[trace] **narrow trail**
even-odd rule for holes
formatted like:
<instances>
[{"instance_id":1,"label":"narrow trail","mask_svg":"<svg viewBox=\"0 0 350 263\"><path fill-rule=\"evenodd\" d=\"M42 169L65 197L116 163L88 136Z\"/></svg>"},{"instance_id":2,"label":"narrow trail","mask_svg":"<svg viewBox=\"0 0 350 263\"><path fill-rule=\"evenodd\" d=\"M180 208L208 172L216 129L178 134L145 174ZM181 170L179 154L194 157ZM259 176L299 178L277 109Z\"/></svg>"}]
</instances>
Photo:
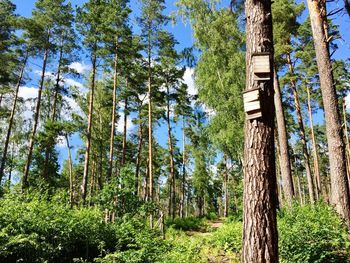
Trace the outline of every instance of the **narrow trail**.
<instances>
[{"instance_id":1,"label":"narrow trail","mask_svg":"<svg viewBox=\"0 0 350 263\"><path fill-rule=\"evenodd\" d=\"M189 237L194 238L203 238L212 236L215 231L216 231L223 226L224 222L222 219L216 219L218 220L213 220L208 222L206 227L197 231L186 231L186 233ZM223 249L221 249L214 254L210 254L206 255L207 261L209 263L230 263L237 262L232 259Z\"/></svg>"}]
</instances>

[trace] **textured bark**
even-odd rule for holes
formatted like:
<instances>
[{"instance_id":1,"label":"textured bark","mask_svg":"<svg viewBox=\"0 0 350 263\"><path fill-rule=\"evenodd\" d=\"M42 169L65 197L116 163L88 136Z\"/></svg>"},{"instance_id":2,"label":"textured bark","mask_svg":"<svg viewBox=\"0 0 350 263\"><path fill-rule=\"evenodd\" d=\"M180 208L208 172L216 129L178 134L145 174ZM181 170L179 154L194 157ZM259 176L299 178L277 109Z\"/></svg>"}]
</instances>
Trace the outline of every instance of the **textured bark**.
<instances>
[{"instance_id":1,"label":"textured bark","mask_svg":"<svg viewBox=\"0 0 350 263\"><path fill-rule=\"evenodd\" d=\"M9 125L7 131L6 137L3 150L3 154L1 159L0 170L0 184L5 173L4 172L6 163L8 147L9 145L12 128L16 111L16 105L17 107L19 89L22 82L23 77L28 58L28 54L27 53L24 59L23 64L21 68L19 77L16 85L15 92L15 96L14 96L12 108L9 120Z\"/></svg>"},{"instance_id":2,"label":"textured bark","mask_svg":"<svg viewBox=\"0 0 350 263\"><path fill-rule=\"evenodd\" d=\"M116 52L114 60L114 66L113 87L113 104L112 108L111 125L110 143L109 154L109 164L107 177L108 175L109 179L112 175L113 171L114 149L115 127L116 117L117 97L118 76L118 46L116 46Z\"/></svg>"},{"instance_id":3,"label":"textured bark","mask_svg":"<svg viewBox=\"0 0 350 263\"><path fill-rule=\"evenodd\" d=\"M87 132L86 137L86 148L85 155L84 170L82 183L81 190L83 204L85 204L86 197L87 193L87 189L88 179L89 169L90 155L91 141L92 123L93 113L94 95L95 89L96 67L97 58L96 53L96 45L94 51L93 49L92 62L92 71L91 86L89 100L88 122Z\"/></svg>"},{"instance_id":4,"label":"textured bark","mask_svg":"<svg viewBox=\"0 0 350 263\"><path fill-rule=\"evenodd\" d=\"M324 14L326 9L326 4L325 0L321 1L317 1L307 0L308 5L312 29L316 54L316 58L320 77L320 84L323 101L325 117L327 139L329 151L330 176L331 182L331 189L330 202L345 221L350 221L350 206L349 189L346 171L346 164L344 144L342 138L342 133L341 120L338 107L338 101L333 77L332 68L328 46L328 40L325 33L324 26L326 22L325 17L321 15L322 11Z\"/></svg>"},{"instance_id":5,"label":"textured bark","mask_svg":"<svg viewBox=\"0 0 350 263\"><path fill-rule=\"evenodd\" d=\"M246 263L278 262L278 244L276 214L276 205L277 201L276 190L275 154L274 143L274 109L273 70L272 65L270 71L270 80L266 81L254 81L253 76L252 54L256 52L270 52L273 63L273 40L271 6L271 1L245 0L246 22L247 44L247 76L246 89L251 89L260 87L262 90L262 117L258 119L246 121L245 126L244 179L244 204L243 239L243 253L242 260Z\"/></svg>"},{"instance_id":6,"label":"textured bark","mask_svg":"<svg viewBox=\"0 0 350 263\"><path fill-rule=\"evenodd\" d=\"M285 198L289 206L291 206L294 195L294 189L291 170L289 151L287 130L285 120L280 89L278 76L275 68L274 70L274 89L275 93L274 98L276 113L277 126L278 134L278 138L280 154L280 168L282 180L282 186Z\"/></svg>"},{"instance_id":7,"label":"textured bark","mask_svg":"<svg viewBox=\"0 0 350 263\"><path fill-rule=\"evenodd\" d=\"M315 195L314 186L310 165L310 161L309 152L308 152L306 139L303 119L299 99L297 87L295 81L292 79L290 82L295 104L295 107L299 129L300 138L302 145L304 161L305 171L306 169L306 175L308 183L308 187L310 202L313 204L315 201ZM287 60L289 67L289 71L292 76L294 76L294 68L293 64L291 60L290 54L287 54Z\"/></svg>"},{"instance_id":8,"label":"textured bark","mask_svg":"<svg viewBox=\"0 0 350 263\"><path fill-rule=\"evenodd\" d=\"M347 170L347 176L349 187L350 189L350 147L348 131L347 116L346 107L346 103L345 98L342 103L343 108L343 112L344 124L343 123L344 129L346 154L347 166L346 164Z\"/></svg>"},{"instance_id":9,"label":"textured bark","mask_svg":"<svg viewBox=\"0 0 350 263\"><path fill-rule=\"evenodd\" d=\"M225 199L224 206L224 217L228 217L229 213L229 203L228 186L228 180L229 172L227 168L228 163L227 162L227 158L225 155L225 163L224 180L224 201Z\"/></svg>"},{"instance_id":10,"label":"textured bark","mask_svg":"<svg viewBox=\"0 0 350 263\"><path fill-rule=\"evenodd\" d=\"M320 198L321 190L321 180L319 168L319 159L317 151L317 146L315 134L313 124L313 120L311 104L311 98L309 86L307 86L308 104L309 121L311 137L313 149L313 155L314 169L314 173L316 181L316 193Z\"/></svg>"},{"instance_id":11,"label":"textured bark","mask_svg":"<svg viewBox=\"0 0 350 263\"><path fill-rule=\"evenodd\" d=\"M37 102L35 111L33 128L32 129L32 133L30 138L28 154L26 163L24 173L22 180L22 189L28 188L29 184L28 179L29 171L32 159L33 150L35 139L36 134L39 121L41 104L42 92L43 90L45 77L47 62L49 51L47 47L44 52L44 56L42 70L40 82L39 86Z\"/></svg>"}]
</instances>

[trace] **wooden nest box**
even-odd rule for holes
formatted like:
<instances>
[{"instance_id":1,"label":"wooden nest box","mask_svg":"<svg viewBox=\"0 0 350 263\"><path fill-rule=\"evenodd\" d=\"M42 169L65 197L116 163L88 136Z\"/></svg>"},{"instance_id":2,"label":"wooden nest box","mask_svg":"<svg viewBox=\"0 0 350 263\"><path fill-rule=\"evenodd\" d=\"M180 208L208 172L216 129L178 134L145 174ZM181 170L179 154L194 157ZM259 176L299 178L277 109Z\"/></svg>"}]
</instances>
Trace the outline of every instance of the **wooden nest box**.
<instances>
[{"instance_id":1,"label":"wooden nest box","mask_svg":"<svg viewBox=\"0 0 350 263\"><path fill-rule=\"evenodd\" d=\"M262 113L260 97L261 97L260 90L259 88L255 88L257 89L252 89L244 92L243 95L244 104L244 108L246 115L246 119L250 120L252 119L256 119L262 117Z\"/></svg>"},{"instance_id":2,"label":"wooden nest box","mask_svg":"<svg viewBox=\"0 0 350 263\"><path fill-rule=\"evenodd\" d=\"M259 80L261 81L266 80L270 80L271 73L270 54L265 52L263 53L254 53L252 56L253 70L254 76L254 80Z\"/></svg>"}]
</instances>

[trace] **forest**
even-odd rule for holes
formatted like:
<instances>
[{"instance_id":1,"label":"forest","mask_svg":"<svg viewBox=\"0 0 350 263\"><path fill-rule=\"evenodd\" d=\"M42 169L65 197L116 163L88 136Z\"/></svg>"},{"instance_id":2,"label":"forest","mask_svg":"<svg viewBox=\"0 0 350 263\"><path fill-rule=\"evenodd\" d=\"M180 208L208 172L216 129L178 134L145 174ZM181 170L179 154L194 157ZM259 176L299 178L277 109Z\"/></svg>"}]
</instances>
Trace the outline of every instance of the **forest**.
<instances>
[{"instance_id":1,"label":"forest","mask_svg":"<svg viewBox=\"0 0 350 263\"><path fill-rule=\"evenodd\" d=\"M105 0L0 0L0 262L155 263L243 262L248 263L350 263L350 2L346 0Z\"/></svg>"}]
</instances>

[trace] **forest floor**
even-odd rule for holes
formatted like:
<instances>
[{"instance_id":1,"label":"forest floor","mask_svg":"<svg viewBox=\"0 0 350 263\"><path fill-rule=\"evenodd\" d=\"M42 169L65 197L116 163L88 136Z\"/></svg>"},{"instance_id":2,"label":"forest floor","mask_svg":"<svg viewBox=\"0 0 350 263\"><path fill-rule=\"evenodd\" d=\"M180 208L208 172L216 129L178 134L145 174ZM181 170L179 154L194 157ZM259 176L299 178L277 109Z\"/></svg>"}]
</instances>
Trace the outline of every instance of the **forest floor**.
<instances>
[{"instance_id":1,"label":"forest floor","mask_svg":"<svg viewBox=\"0 0 350 263\"><path fill-rule=\"evenodd\" d=\"M210 237L214 234L214 232L221 228L224 224L224 220L220 219L216 219L218 220L213 220L209 221L206 223L206 227L200 229L196 231L191 230L189 231L185 231L186 235L191 239L204 239ZM203 250L208 263L230 263L237 262L237 257L233 255L228 254L224 249L212 249L208 248Z\"/></svg>"}]
</instances>

